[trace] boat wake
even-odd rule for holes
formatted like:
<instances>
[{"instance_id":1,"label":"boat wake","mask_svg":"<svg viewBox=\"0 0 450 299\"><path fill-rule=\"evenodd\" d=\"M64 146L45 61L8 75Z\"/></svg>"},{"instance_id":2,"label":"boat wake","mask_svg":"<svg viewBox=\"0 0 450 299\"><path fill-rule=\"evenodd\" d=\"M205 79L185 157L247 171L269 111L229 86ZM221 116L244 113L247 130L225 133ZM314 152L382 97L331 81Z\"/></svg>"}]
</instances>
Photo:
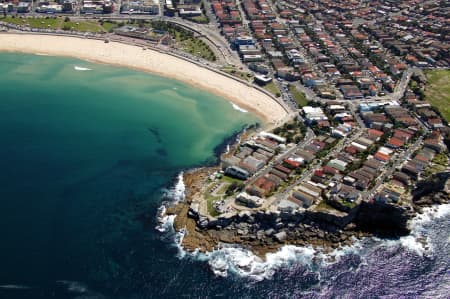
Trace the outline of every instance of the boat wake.
<instances>
[{"instance_id":1,"label":"boat wake","mask_svg":"<svg viewBox=\"0 0 450 299\"><path fill-rule=\"evenodd\" d=\"M84 67L76 66L74 66L74 70L79 71L91 71L92 69Z\"/></svg>"},{"instance_id":2,"label":"boat wake","mask_svg":"<svg viewBox=\"0 0 450 299\"><path fill-rule=\"evenodd\" d=\"M248 111L240 107L236 104L235 103L231 103L233 108L234 109L243 113L247 113Z\"/></svg>"},{"instance_id":3,"label":"boat wake","mask_svg":"<svg viewBox=\"0 0 450 299\"><path fill-rule=\"evenodd\" d=\"M278 271L295 271L300 269L314 275L319 280L326 269L336 267L336 264L347 264L349 260L354 262L356 269L367 267L368 263L376 263L375 255L384 254L400 253L409 255L413 259L432 259L437 251L432 243L436 240L430 240L430 226L437 220L447 219L450 214L450 204L435 207L424 209L423 213L411 220L409 224L411 229L410 235L396 239L387 240L371 237L360 240L354 239L352 245L338 248L330 252L325 252L322 248L304 247L289 245L284 246L276 252L266 254L265 259L255 256L252 252L237 245L224 244L217 250L205 253L184 251L181 245L185 232L175 232L173 226L174 216L159 217L160 224L157 229L171 238L172 244L178 248L178 257L191 259L206 262L214 274L220 277L226 277L230 275L246 278L255 281L271 280ZM180 173L177 184L168 192L173 195L173 200L177 202L184 197L185 187ZM449 243L450 239L445 240ZM441 229L437 230L442 233Z\"/></svg>"}]
</instances>

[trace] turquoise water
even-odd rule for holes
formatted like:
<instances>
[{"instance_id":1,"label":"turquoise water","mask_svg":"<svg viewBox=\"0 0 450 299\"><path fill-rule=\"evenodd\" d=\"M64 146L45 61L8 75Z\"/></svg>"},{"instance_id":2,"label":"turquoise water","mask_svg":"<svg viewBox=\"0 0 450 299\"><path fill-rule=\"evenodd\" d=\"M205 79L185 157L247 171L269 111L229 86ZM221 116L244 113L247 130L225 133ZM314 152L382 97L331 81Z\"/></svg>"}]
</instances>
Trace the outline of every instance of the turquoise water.
<instances>
[{"instance_id":1,"label":"turquoise water","mask_svg":"<svg viewBox=\"0 0 450 299\"><path fill-rule=\"evenodd\" d=\"M230 103L216 96L176 81L127 69L95 64L67 58L2 53L0 57L0 125L1 131L0 162L0 237L0 298L5 291L8 297L47 295L56 292L56 297L66 296L60 291L73 284L87 286L109 295L117 294L128 295L140 291L148 281L138 282L144 277L154 276L156 281L170 277L170 272L163 276L165 262L174 263L172 267L177 269L179 264L174 252L155 232L155 215L161 199L161 189L170 186L180 170L214 160L213 150L225 138L245 125L258 122L252 115L234 110ZM24 286L28 289L12 289L4 285ZM74 66L92 69L88 71L77 71Z\"/></svg>"}]
</instances>

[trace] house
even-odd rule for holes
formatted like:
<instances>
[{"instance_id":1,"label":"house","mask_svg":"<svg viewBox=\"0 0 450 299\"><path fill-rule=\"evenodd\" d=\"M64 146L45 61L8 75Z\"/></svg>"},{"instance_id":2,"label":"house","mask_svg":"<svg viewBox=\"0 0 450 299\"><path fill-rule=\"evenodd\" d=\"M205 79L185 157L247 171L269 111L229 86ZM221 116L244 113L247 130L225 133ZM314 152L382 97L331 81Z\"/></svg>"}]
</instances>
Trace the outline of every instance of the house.
<instances>
[{"instance_id":1,"label":"house","mask_svg":"<svg viewBox=\"0 0 450 299\"><path fill-rule=\"evenodd\" d=\"M278 170L272 168L269 172L269 173L274 175L285 181L289 180L288 179L288 175L285 173Z\"/></svg>"},{"instance_id":2,"label":"house","mask_svg":"<svg viewBox=\"0 0 450 299\"><path fill-rule=\"evenodd\" d=\"M252 156L249 156L242 160L242 162L247 165L249 165L253 170L254 168L256 172L257 171L259 170L265 165L264 161L262 161Z\"/></svg>"},{"instance_id":3,"label":"house","mask_svg":"<svg viewBox=\"0 0 450 299\"><path fill-rule=\"evenodd\" d=\"M366 167L368 167L377 170L381 168L383 166L382 163L377 160L373 158L367 160L362 164Z\"/></svg>"},{"instance_id":4,"label":"house","mask_svg":"<svg viewBox=\"0 0 450 299\"><path fill-rule=\"evenodd\" d=\"M393 173L393 179L397 180L406 185L409 185L409 176L406 174L402 172L397 171Z\"/></svg>"},{"instance_id":5,"label":"house","mask_svg":"<svg viewBox=\"0 0 450 299\"><path fill-rule=\"evenodd\" d=\"M384 135L384 132L374 129L368 129L367 134L369 139L371 139L377 141Z\"/></svg>"},{"instance_id":6,"label":"house","mask_svg":"<svg viewBox=\"0 0 450 299\"><path fill-rule=\"evenodd\" d=\"M328 166L332 167L340 171L345 171L345 169L348 164L348 163L338 159L332 159L327 163L327 167Z\"/></svg>"},{"instance_id":7,"label":"house","mask_svg":"<svg viewBox=\"0 0 450 299\"><path fill-rule=\"evenodd\" d=\"M401 171L407 175L415 180L417 180L421 171L422 171L423 167L419 164L414 163L413 161L410 161L404 165L401 169Z\"/></svg>"},{"instance_id":8,"label":"house","mask_svg":"<svg viewBox=\"0 0 450 299\"><path fill-rule=\"evenodd\" d=\"M284 159L283 162L288 168L294 169L298 168L304 164L304 159L300 157L296 157L294 158Z\"/></svg>"},{"instance_id":9,"label":"house","mask_svg":"<svg viewBox=\"0 0 450 299\"><path fill-rule=\"evenodd\" d=\"M292 171L291 169L285 167L280 164L275 166L274 165L274 169L275 169L284 173L288 175L290 175Z\"/></svg>"},{"instance_id":10,"label":"house","mask_svg":"<svg viewBox=\"0 0 450 299\"><path fill-rule=\"evenodd\" d=\"M402 147L405 143L405 141L394 137L392 137L387 141L386 146L390 147L391 148L396 149Z\"/></svg>"},{"instance_id":11,"label":"house","mask_svg":"<svg viewBox=\"0 0 450 299\"><path fill-rule=\"evenodd\" d=\"M431 149L437 152L441 152L442 148L442 147L438 139L430 138L423 140L424 147L430 148Z\"/></svg>"},{"instance_id":12,"label":"house","mask_svg":"<svg viewBox=\"0 0 450 299\"><path fill-rule=\"evenodd\" d=\"M302 109L305 117L309 123L317 122L321 120L328 120L327 116L325 115L323 111L320 107L304 106Z\"/></svg>"},{"instance_id":13,"label":"house","mask_svg":"<svg viewBox=\"0 0 450 299\"><path fill-rule=\"evenodd\" d=\"M298 186L297 190L307 194L315 198L321 197L320 196L322 190L318 187L311 184L313 183L309 183L306 182L302 183Z\"/></svg>"},{"instance_id":14,"label":"house","mask_svg":"<svg viewBox=\"0 0 450 299\"><path fill-rule=\"evenodd\" d=\"M384 163L386 163L390 160L390 156L386 154L381 152L377 152L374 156L374 158Z\"/></svg>"},{"instance_id":15,"label":"house","mask_svg":"<svg viewBox=\"0 0 450 299\"><path fill-rule=\"evenodd\" d=\"M292 197L302 202L302 206L306 208L310 206L314 203L315 199L314 197L308 194L301 191L295 191L292 193Z\"/></svg>"},{"instance_id":16,"label":"house","mask_svg":"<svg viewBox=\"0 0 450 299\"><path fill-rule=\"evenodd\" d=\"M240 203L248 207L253 208L262 206L265 200L257 196L251 195L245 192L244 192L237 194L236 201L238 203Z\"/></svg>"},{"instance_id":17,"label":"house","mask_svg":"<svg viewBox=\"0 0 450 299\"><path fill-rule=\"evenodd\" d=\"M239 167L235 166L229 166L231 167L227 167L225 171L225 174L231 176L231 177L235 177L239 179L246 180L249 176L250 175L249 172Z\"/></svg>"},{"instance_id":18,"label":"house","mask_svg":"<svg viewBox=\"0 0 450 299\"><path fill-rule=\"evenodd\" d=\"M339 171L337 169L327 165L322 168L322 169L325 174L334 175L339 173Z\"/></svg>"}]
</instances>

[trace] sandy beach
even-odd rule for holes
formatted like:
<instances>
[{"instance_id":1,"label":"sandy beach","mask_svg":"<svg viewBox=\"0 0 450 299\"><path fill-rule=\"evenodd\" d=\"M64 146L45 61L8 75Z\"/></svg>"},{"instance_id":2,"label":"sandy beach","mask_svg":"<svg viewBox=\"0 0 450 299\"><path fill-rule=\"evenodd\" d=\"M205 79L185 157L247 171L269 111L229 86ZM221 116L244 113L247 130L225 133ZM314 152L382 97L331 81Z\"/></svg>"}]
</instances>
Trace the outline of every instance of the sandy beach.
<instances>
[{"instance_id":1,"label":"sandy beach","mask_svg":"<svg viewBox=\"0 0 450 299\"><path fill-rule=\"evenodd\" d=\"M144 71L179 80L206 90L226 98L235 104L258 115L268 125L273 124L286 118L287 113L274 99L260 91L247 85L183 59L161 53L150 49L144 50L140 47L115 42L105 43L99 40L86 39L73 37L29 34L0 34L0 51L31 53L36 54L46 54L56 56L68 56L90 61L127 67Z\"/></svg>"}]
</instances>

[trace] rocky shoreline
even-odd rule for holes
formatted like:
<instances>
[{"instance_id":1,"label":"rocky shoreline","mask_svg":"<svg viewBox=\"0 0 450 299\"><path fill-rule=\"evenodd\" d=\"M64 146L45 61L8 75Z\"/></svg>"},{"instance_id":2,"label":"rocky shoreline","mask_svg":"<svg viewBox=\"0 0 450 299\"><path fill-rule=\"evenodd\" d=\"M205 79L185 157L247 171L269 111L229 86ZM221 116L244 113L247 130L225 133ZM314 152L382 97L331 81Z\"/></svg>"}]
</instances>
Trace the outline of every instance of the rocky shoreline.
<instances>
[{"instance_id":1,"label":"rocky shoreline","mask_svg":"<svg viewBox=\"0 0 450 299\"><path fill-rule=\"evenodd\" d=\"M222 244L235 244L248 249L263 259L267 253L276 252L281 247L285 245L310 246L320 248L326 252L342 246L350 245L356 240L364 237L375 236L392 238L407 235L409 231L407 223L424 207L436 204L448 203L450 196L450 186L449 173L440 174L433 178L434 184L423 182L413 192L413 202L411 206L403 207L381 203L364 203L355 211L351 221L340 220L327 218L328 214L316 213L281 213L259 211L255 212L242 212L233 217L227 219L219 218L215 220L208 220L206 224L191 208L191 204L196 197L201 195L206 181L211 174L218 170L218 166L200 168L185 172L183 177L186 188L185 199L175 204L166 207L165 215L175 215L174 226L175 231L185 231L181 246L190 253L196 250L203 252L210 252L216 249Z\"/></svg>"}]
</instances>

